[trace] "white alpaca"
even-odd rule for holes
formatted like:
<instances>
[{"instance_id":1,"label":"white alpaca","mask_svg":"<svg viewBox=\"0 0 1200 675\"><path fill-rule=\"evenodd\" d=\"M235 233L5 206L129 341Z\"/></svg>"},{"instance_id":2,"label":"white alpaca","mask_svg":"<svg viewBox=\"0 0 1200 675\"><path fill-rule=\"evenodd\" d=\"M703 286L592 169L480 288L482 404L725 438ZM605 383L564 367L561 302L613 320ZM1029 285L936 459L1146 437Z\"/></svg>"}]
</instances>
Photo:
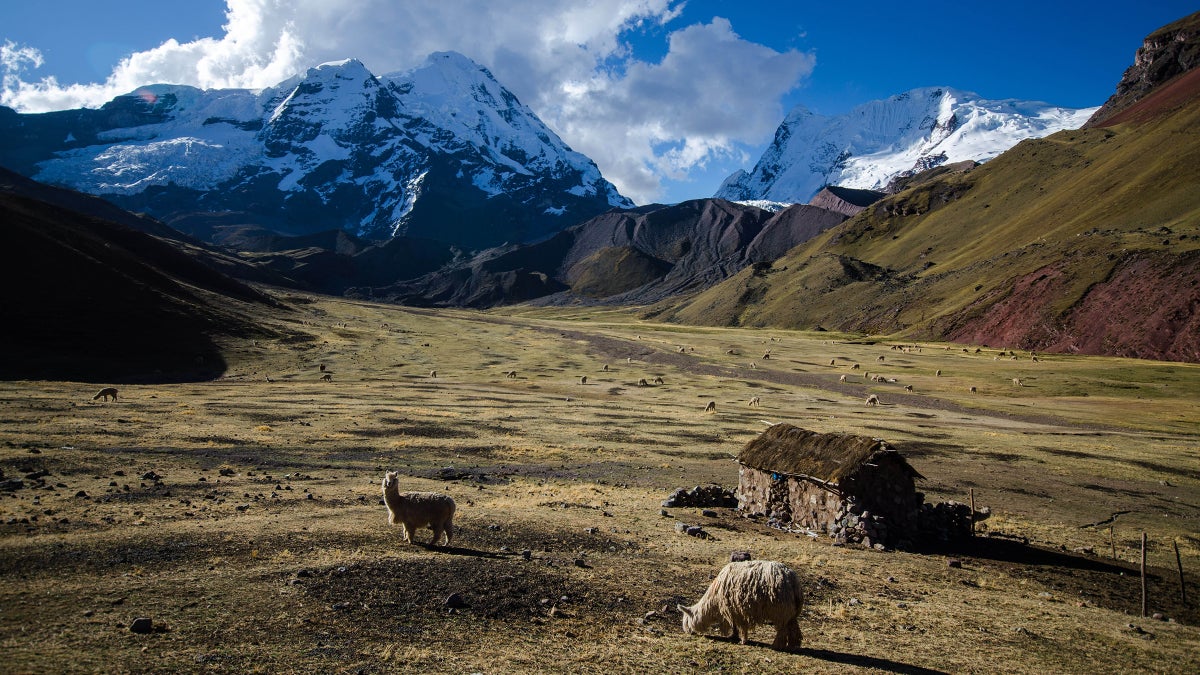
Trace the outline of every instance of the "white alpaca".
<instances>
[{"instance_id":1,"label":"white alpaca","mask_svg":"<svg viewBox=\"0 0 1200 675\"><path fill-rule=\"evenodd\" d=\"M760 397L754 395L749 401L748 405L752 407L756 406L760 406Z\"/></svg>"},{"instance_id":2,"label":"white alpaca","mask_svg":"<svg viewBox=\"0 0 1200 675\"><path fill-rule=\"evenodd\" d=\"M1012 378L1012 384L1015 386L1019 386L1017 387L1023 386L1022 380L1019 378Z\"/></svg>"},{"instance_id":3,"label":"white alpaca","mask_svg":"<svg viewBox=\"0 0 1200 675\"><path fill-rule=\"evenodd\" d=\"M676 605L682 616L683 631L690 634L700 634L715 626L724 634L745 644L750 631L758 624L773 624L776 629L776 635L772 646L777 649L795 649L801 646L801 633L798 623L803 601L803 594L799 579L794 571L781 563L762 560L729 563L720 571L703 596L697 603L689 607Z\"/></svg>"},{"instance_id":4,"label":"white alpaca","mask_svg":"<svg viewBox=\"0 0 1200 675\"><path fill-rule=\"evenodd\" d=\"M847 376L844 374L839 377L839 382L846 382L847 380Z\"/></svg>"},{"instance_id":5,"label":"white alpaca","mask_svg":"<svg viewBox=\"0 0 1200 675\"><path fill-rule=\"evenodd\" d=\"M663 385L664 381L662 377L655 377L653 381L655 385Z\"/></svg>"},{"instance_id":6,"label":"white alpaca","mask_svg":"<svg viewBox=\"0 0 1200 675\"><path fill-rule=\"evenodd\" d=\"M419 528L428 527L433 531L433 538L429 544L436 546L445 533L445 544L449 546L453 536L453 518L456 508L454 500L446 495L429 492L398 492L398 472L387 471L382 483L384 499L388 509L388 523L401 525L403 541L412 544L414 532Z\"/></svg>"},{"instance_id":7,"label":"white alpaca","mask_svg":"<svg viewBox=\"0 0 1200 675\"><path fill-rule=\"evenodd\" d=\"M876 394L871 394L866 397L865 402L866 406L875 406L879 404L879 400Z\"/></svg>"}]
</instances>

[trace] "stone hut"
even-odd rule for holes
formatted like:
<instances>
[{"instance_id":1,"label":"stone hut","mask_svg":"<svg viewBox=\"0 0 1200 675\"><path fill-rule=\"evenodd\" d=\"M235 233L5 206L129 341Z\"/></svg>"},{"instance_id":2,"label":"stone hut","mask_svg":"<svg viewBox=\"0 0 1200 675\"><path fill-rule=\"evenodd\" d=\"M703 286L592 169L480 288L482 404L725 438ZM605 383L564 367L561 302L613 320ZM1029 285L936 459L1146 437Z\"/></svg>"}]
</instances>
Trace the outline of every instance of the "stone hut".
<instances>
[{"instance_id":1,"label":"stone hut","mask_svg":"<svg viewBox=\"0 0 1200 675\"><path fill-rule=\"evenodd\" d=\"M915 491L915 480L923 477L909 465L902 455L883 441L864 436L841 434L823 434L786 424L775 424L747 444L737 457L739 465L738 508L747 515L768 517L768 524L786 529L802 529L826 534L838 542L863 544L868 546L909 548L921 540L923 495Z\"/></svg>"}]
</instances>

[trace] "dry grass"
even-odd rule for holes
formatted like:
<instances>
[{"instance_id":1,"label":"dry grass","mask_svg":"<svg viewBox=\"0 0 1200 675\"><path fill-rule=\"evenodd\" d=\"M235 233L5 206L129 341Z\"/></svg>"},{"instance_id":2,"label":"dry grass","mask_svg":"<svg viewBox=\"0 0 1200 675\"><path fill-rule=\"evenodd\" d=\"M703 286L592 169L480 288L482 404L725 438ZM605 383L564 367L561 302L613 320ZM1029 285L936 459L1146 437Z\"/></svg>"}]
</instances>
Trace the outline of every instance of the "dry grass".
<instances>
[{"instance_id":1,"label":"dry grass","mask_svg":"<svg viewBox=\"0 0 1200 675\"><path fill-rule=\"evenodd\" d=\"M1013 361L932 344L910 353L820 334L656 326L610 310L430 312L320 298L288 318L268 318L310 335L310 341L228 343L229 372L218 382L122 386L120 403L91 402L94 385L65 382L0 383L0 464L6 480L49 471L0 496L0 644L8 672L203 670L217 672L849 672L1195 672L1200 666L1198 612L1177 602L1172 541L1178 541L1186 569L1200 566L1199 367L1072 356ZM761 420L882 437L898 445L921 474L928 499L964 498L969 487L995 512L987 531L1031 540L1029 547L998 537L956 552L883 552L833 547L825 540L771 530L723 509L715 519L686 508L661 516L659 502L676 487L737 481L732 455L764 428ZM767 648L772 630L761 628L752 647L682 634L674 604L695 601L732 550L792 563L810 583L803 650L792 655ZM383 469L398 469L412 489L445 491L459 501L455 547L447 551L402 545L379 500ZM1132 562L1141 530L1151 538L1152 607L1178 620L1169 623L1136 618L1138 587L1132 566L1107 560L1107 524L1115 512L1118 557ZM676 520L703 525L714 536L706 541L675 533ZM127 625L137 616L152 617L159 631L133 635ZM451 612L443 602L458 592L469 606ZM863 370L896 378L897 383L866 382ZM867 392L880 395L878 409L861 405ZM962 569L946 567L947 554L963 559ZM635 386L660 375L663 386ZM318 381L322 362L333 381Z\"/></svg>"}]
</instances>

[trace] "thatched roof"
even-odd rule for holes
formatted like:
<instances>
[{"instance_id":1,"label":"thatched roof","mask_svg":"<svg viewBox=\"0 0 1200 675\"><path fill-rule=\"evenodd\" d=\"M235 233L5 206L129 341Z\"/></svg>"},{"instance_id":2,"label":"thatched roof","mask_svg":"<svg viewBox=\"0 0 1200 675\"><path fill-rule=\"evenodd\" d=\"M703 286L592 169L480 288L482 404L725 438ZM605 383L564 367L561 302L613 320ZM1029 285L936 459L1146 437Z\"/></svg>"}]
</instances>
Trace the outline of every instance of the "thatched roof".
<instances>
[{"instance_id":1,"label":"thatched roof","mask_svg":"<svg viewBox=\"0 0 1200 675\"><path fill-rule=\"evenodd\" d=\"M736 459L742 465L766 472L813 477L827 483L837 483L866 464L876 464L886 457L897 463L914 478L923 478L900 454L880 440L864 436L845 434L823 434L782 423L773 425L745 446Z\"/></svg>"}]
</instances>

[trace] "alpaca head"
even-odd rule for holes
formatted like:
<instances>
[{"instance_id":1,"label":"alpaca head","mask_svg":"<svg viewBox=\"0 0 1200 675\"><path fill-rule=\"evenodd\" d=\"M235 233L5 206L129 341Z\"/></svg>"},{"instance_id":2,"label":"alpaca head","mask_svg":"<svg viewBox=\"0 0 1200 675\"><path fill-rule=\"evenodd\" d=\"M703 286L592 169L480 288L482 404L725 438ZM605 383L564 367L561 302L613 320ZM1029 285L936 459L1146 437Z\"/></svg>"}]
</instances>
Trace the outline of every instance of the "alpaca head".
<instances>
[{"instance_id":1,"label":"alpaca head","mask_svg":"<svg viewBox=\"0 0 1200 675\"><path fill-rule=\"evenodd\" d=\"M398 488L398 472L394 471L387 471L381 485L385 491L389 490L394 491Z\"/></svg>"},{"instance_id":2,"label":"alpaca head","mask_svg":"<svg viewBox=\"0 0 1200 675\"><path fill-rule=\"evenodd\" d=\"M677 610L681 613L682 619L682 628L685 633L690 634L698 634L696 623L696 612L689 607L677 604Z\"/></svg>"}]
</instances>

